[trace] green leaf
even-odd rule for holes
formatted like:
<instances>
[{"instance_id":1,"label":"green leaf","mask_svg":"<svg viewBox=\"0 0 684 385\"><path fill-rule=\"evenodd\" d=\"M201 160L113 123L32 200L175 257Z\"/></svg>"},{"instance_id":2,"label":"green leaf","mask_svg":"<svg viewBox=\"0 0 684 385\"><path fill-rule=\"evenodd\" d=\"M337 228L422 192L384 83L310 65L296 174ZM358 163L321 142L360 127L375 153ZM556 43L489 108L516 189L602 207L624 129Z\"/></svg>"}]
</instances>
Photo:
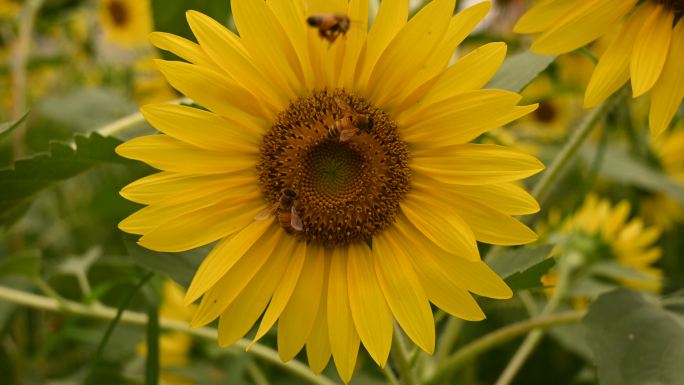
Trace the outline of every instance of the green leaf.
<instances>
[{"instance_id":1,"label":"green leaf","mask_svg":"<svg viewBox=\"0 0 684 385\"><path fill-rule=\"evenodd\" d=\"M196 41L187 23L185 14L188 9L188 4L182 1L152 0L152 5L155 30L171 33ZM230 1L202 0L193 0L191 6L192 9L203 13L225 25L230 14Z\"/></svg>"},{"instance_id":2,"label":"green leaf","mask_svg":"<svg viewBox=\"0 0 684 385\"><path fill-rule=\"evenodd\" d=\"M12 219L16 219L16 215L12 215L17 208L26 204L34 195L58 182L75 176L95 166L102 164L132 164L132 162L119 157L114 153L114 149L122 141L109 137L104 137L96 133L91 133L86 136L77 133L74 138L75 145L64 142L55 141L50 143L50 149L48 153L41 153L28 158L16 161L13 168L0 170L0 221L0 225L7 225Z\"/></svg>"},{"instance_id":3,"label":"green leaf","mask_svg":"<svg viewBox=\"0 0 684 385\"><path fill-rule=\"evenodd\" d=\"M540 279L545 274L555 265L555 260L549 256L553 248L552 244L538 247L522 247L512 251L505 252L488 262L488 265L500 276L505 280L512 289L517 290L522 290L542 287Z\"/></svg>"},{"instance_id":4,"label":"green leaf","mask_svg":"<svg viewBox=\"0 0 684 385\"><path fill-rule=\"evenodd\" d=\"M0 142L9 136L25 119L28 115L28 111L16 120L0 124Z\"/></svg>"},{"instance_id":5,"label":"green leaf","mask_svg":"<svg viewBox=\"0 0 684 385\"><path fill-rule=\"evenodd\" d=\"M684 205L684 187L673 180L663 173L655 169L636 159L623 148L613 146L605 149L604 161L600 171L601 175L614 181L641 188L654 192L658 192L665 193L675 200ZM591 145L585 145L581 153L583 159L587 162L591 163L596 149Z\"/></svg>"},{"instance_id":6,"label":"green leaf","mask_svg":"<svg viewBox=\"0 0 684 385\"><path fill-rule=\"evenodd\" d=\"M33 278L39 277L41 266L41 255L40 251L33 251L21 255L11 256L0 261L0 277L19 276L32 279Z\"/></svg>"},{"instance_id":7,"label":"green leaf","mask_svg":"<svg viewBox=\"0 0 684 385\"><path fill-rule=\"evenodd\" d=\"M124 244L134 262L140 266L149 270L166 276L185 287L188 287L199 265L211 248L211 246L202 247L185 252L175 253L171 253L155 252L142 247L137 244L134 237L127 235L124 239Z\"/></svg>"},{"instance_id":8,"label":"green leaf","mask_svg":"<svg viewBox=\"0 0 684 385\"><path fill-rule=\"evenodd\" d=\"M674 314L646 300L642 294L622 289L601 296L591 307L583 322L586 327L586 338L593 352L598 369L599 382L603 385L684 385L682 366L684 362L684 325L678 323Z\"/></svg>"},{"instance_id":9,"label":"green leaf","mask_svg":"<svg viewBox=\"0 0 684 385\"><path fill-rule=\"evenodd\" d=\"M593 264L590 269L590 273L599 277L611 279L613 281L618 281L625 280L636 281L646 283L656 283L660 281L660 278L650 275L638 270L629 267L617 262L611 261L601 261Z\"/></svg>"},{"instance_id":10,"label":"green leaf","mask_svg":"<svg viewBox=\"0 0 684 385\"><path fill-rule=\"evenodd\" d=\"M553 62L557 56L545 56L536 54L530 51L526 51L511 56L505 61L500 69L493 79L487 84L486 88L491 88L502 89L516 92L520 92Z\"/></svg>"}]
</instances>

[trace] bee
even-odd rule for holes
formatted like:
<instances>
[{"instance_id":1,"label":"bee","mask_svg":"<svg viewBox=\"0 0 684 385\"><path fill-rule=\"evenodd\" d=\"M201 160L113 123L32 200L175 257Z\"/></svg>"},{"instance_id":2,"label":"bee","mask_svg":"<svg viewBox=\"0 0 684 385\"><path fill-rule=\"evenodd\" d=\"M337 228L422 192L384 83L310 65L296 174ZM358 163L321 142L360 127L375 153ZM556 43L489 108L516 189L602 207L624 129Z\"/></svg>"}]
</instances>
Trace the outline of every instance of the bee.
<instances>
[{"instance_id":1,"label":"bee","mask_svg":"<svg viewBox=\"0 0 684 385\"><path fill-rule=\"evenodd\" d=\"M340 35L345 35L349 30L351 22L347 15L339 13L319 13L307 18L307 24L311 27L317 28L319 36L329 42L329 44L333 44Z\"/></svg>"},{"instance_id":2,"label":"bee","mask_svg":"<svg viewBox=\"0 0 684 385\"><path fill-rule=\"evenodd\" d=\"M343 117L332 124L329 129L331 135L339 135L339 142L345 142L350 140L350 139L361 131L368 131L372 129L373 125L373 120L366 115L357 113L352 107L338 98L334 98L338 106L343 112Z\"/></svg>"},{"instance_id":3,"label":"bee","mask_svg":"<svg viewBox=\"0 0 684 385\"><path fill-rule=\"evenodd\" d=\"M297 212L294 203L298 194L289 188L285 188L279 201L270 208L264 210L255 216L255 220L266 220L270 215L275 215L283 228L289 233L298 232L303 230L303 224L301 219Z\"/></svg>"}]
</instances>

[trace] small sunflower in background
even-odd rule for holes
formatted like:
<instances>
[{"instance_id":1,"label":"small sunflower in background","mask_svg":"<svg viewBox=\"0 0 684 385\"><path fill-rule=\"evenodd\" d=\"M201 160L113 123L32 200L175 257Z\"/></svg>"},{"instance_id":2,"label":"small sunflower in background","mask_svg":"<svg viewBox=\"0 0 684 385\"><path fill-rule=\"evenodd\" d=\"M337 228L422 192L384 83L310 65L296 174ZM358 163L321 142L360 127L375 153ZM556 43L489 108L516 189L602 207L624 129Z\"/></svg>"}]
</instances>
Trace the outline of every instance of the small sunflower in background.
<instances>
[{"instance_id":1,"label":"small sunflower in background","mask_svg":"<svg viewBox=\"0 0 684 385\"><path fill-rule=\"evenodd\" d=\"M147 38L152 29L152 18L149 0L100 0L99 7L99 11L100 19L105 35L108 40L123 46L144 46L149 44Z\"/></svg>"},{"instance_id":2,"label":"small sunflower in background","mask_svg":"<svg viewBox=\"0 0 684 385\"><path fill-rule=\"evenodd\" d=\"M21 7L22 1L20 0L0 0L0 20L13 19L17 18L17 16Z\"/></svg>"},{"instance_id":3,"label":"small sunflower in background","mask_svg":"<svg viewBox=\"0 0 684 385\"><path fill-rule=\"evenodd\" d=\"M380 366L387 362L395 320L418 347L431 354L436 343L431 303L460 319L480 320L486 317L470 293L493 298L509 298L513 293L480 258L477 241L508 246L533 242L537 234L512 217L539 211L537 201L514 183L541 171L544 165L528 154L500 146L468 143L482 134L536 110L536 105L518 106L521 96L505 90L482 89L504 61L506 44L493 42L475 50L448 67L452 53L489 11L490 3L479 4L454 15L455 0L434 0L408 21L408 1L384 0L369 31L367 0L270 1L234 0L231 5L239 36L211 18L190 10L187 20L199 44L163 32L152 35L153 44L188 61L157 61L159 68L172 86L206 109L156 103L141 108L147 120L163 134L135 138L117 148L119 155L145 162L162 171L132 183L121 191L124 197L147 206L120 223L121 230L140 235L139 244L152 250L178 252L217 242L199 268L185 296L186 305L202 298L190 325L197 327L218 320L219 345L228 346L244 336L260 320L255 339L259 339L278 322L277 347L282 360L292 360L305 345L309 364L316 373L325 369L332 355L342 381L350 381L361 343Z\"/></svg>"},{"instance_id":4,"label":"small sunflower in background","mask_svg":"<svg viewBox=\"0 0 684 385\"><path fill-rule=\"evenodd\" d=\"M684 184L684 121L673 130L651 140L650 147L663 172L679 184ZM653 223L661 227L667 231L672 230L675 224L684 221L684 208L682 205L665 194L659 193L645 199L641 203L641 211L643 216L647 219L649 223Z\"/></svg>"},{"instance_id":5,"label":"small sunflower in background","mask_svg":"<svg viewBox=\"0 0 684 385\"><path fill-rule=\"evenodd\" d=\"M161 334L159 340L159 350L160 378L163 384L174 385L193 385L194 383L191 379L179 374L173 373L172 369L185 367L189 364L190 360L189 356L192 345L192 338L187 333L178 331L176 332L166 332ZM197 306L184 306L183 302L184 292L182 287L170 280L167 279L162 282L162 291L161 295L162 301L160 305L159 312L160 317L171 320L186 321L190 321ZM137 351L142 355L146 355L146 344L141 344Z\"/></svg>"},{"instance_id":6,"label":"small sunflower in background","mask_svg":"<svg viewBox=\"0 0 684 385\"><path fill-rule=\"evenodd\" d=\"M633 98L649 93L651 98L649 124L652 134L658 135L668 127L684 99L684 43L684 0L543 0L537 2L516 24L514 32L537 35L531 50L541 54L563 54L584 46L606 35L612 35L612 41L602 54L589 82L585 95L584 106L588 108L597 106L631 79Z\"/></svg>"},{"instance_id":7,"label":"small sunflower in background","mask_svg":"<svg viewBox=\"0 0 684 385\"><path fill-rule=\"evenodd\" d=\"M570 288L568 297L584 301L598 287L604 286L608 291L614 284L651 292L660 292L662 285L662 271L652 265L662 257L662 249L656 245L661 233L660 227L646 225L640 217L630 219L631 205L625 199L614 206L609 200L590 194L585 199L581 207L565 221L557 210L551 213L547 222L537 229L541 236L559 245L554 253L561 258L575 257L580 259L573 262L573 283ZM558 281L557 272L553 271L542 278L543 284L553 290Z\"/></svg>"}]
</instances>

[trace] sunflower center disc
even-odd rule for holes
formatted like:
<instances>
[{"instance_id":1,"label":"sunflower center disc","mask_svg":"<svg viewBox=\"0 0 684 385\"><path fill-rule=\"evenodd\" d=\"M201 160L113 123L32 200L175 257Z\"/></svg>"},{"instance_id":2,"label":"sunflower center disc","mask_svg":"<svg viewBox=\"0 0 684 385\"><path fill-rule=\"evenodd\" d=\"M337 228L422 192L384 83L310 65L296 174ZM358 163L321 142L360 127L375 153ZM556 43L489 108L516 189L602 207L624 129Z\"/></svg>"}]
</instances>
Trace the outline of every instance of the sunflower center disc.
<instances>
[{"instance_id":1,"label":"sunflower center disc","mask_svg":"<svg viewBox=\"0 0 684 385\"><path fill-rule=\"evenodd\" d=\"M115 0L109 3L107 7L110 14L115 25L119 26L123 26L126 24L128 17L128 12L126 6L119 1Z\"/></svg>"},{"instance_id":2,"label":"sunflower center disc","mask_svg":"<svg viewBox=\"0 0 684 385\"><path fill-rule=\"evenodd\" d=\"M655 0L657 4L658 3L662 4L665 6L669 8L677 14L680 15L684 13L684 0Z\"/></svg>"},{"instance_id":3,"label":"sunflower center disc","mask_svg":"<svg viewBox=\"0 0 684 385\"><path fill-rule=\"evenodd\" d=\"M274 205L281 201L285 190L292 190L296 195L293 206L297 215L301 218L303 229L294 234L306 240L332 245L369 240L373 235L393 222L401 201L410 187L410 175L407 145L398 137L396 124L388 115L362 99L338 89L333 91L315 91L309 96L296 100L280 115L264 138L258 167L260 187L266 200Z\"/></svg>"}]
</instances>

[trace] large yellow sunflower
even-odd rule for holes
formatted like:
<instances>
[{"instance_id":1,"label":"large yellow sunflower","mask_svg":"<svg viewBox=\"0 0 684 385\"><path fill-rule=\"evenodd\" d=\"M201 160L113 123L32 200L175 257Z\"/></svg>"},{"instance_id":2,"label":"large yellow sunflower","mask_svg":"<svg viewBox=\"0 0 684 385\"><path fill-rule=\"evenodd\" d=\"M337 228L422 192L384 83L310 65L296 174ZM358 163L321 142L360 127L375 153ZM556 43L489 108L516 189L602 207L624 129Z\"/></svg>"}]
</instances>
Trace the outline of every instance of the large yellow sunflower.
<instances>
[{"instance_id":1,"label":"large yellow sunflower","mask_svg":"<svg viewBox=\"0 0 684 385\"><path fill-rule=\"evenodd\" d=\"M99 7L100 19L106 38L116 43L127 46L135 46L148 44L147 39L148 34L152 31L152 18L149 0L100 0Z\"/></svg>"},{"instance_id":2,"label":"large yellow sunflower","mask_svg":"<svg viewBox=\"0 0 684 385\"><path fill-rule=\"evenodd\" d=\"M219 344L228 346L246 334L261 317L255 340L261 338L278 321L278 350L283 360L291 360L305 345L311 369L320 373L332 356L343 381L351 379L361 341L378 365L386 364L395 320L420 348L432 353L436 339L430 302L457 317L475 321L485 317L470 293L495 298L509 298L512 293L503 281L481 261L476 241L505 245L533 242L537 235L511 216L538 212L537 202L513 182L541 171L542 163L526 154L499 146L468 144L472 138L533 111L537 106L517 106L520 95L506 91L482 88L502 64L507 47L501 42L481 47L446 68L453 51L489 10L489 3L479 4L453 16L455 0L431 1L407 23L408 1L384 0L369 31L367 1L233 0L232 11L240 37L216 21L192 10L186 16L199 45L170 34L155 33L152 43L188 61L158 61L159 68L171 85L206 109L174 105L148 105L141 110L149 122L164 134L136 138L116 148L122 156L143 161L163 171L137 181L121 190L124 197L147 206L120 223L121 230L142 235L138 243L156 251L182 251L217 242L196 273L185 298L187 304L203 297L191 324L198 327L219 318ZM331 43L306 23L308 17L334 12L349 16L349 31Z\"/></svg>"},{"instance_id":3,"label":"large yellow sunflower","mask_svg":"<svg viewBox=\"0 0 684 385\"><path fill-rule=\"evenodd\" d=\"M684 0L541 0L520 19L515 28L516 33L538 34L531 50L543 54L562 54L579 48L605 35L613 34L612 42L601 56L587 87L584 103L587 108L596 106L620 88L631 78L633 96L637 97L650 92L651 102L649 124L652 133L658 135L668 127L684 98L684 18Z\"/></svg>"}]
</instances>

